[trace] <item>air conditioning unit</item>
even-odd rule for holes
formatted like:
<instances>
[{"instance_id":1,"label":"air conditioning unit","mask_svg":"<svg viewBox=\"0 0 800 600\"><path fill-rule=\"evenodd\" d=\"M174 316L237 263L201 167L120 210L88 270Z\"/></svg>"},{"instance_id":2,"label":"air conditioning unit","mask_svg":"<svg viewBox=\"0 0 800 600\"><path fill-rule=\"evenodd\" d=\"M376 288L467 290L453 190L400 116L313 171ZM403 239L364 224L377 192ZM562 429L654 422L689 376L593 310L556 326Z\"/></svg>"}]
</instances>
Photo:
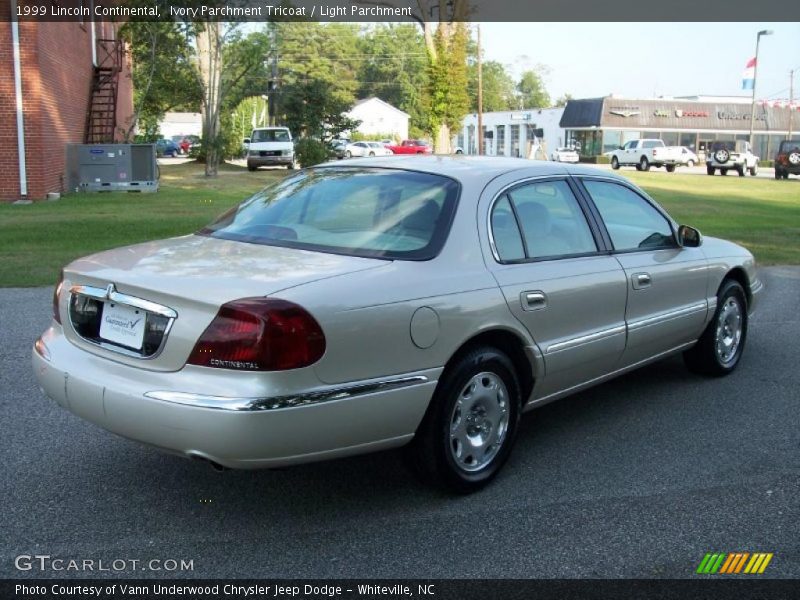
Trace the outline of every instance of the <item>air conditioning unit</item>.
<instances>
[{"instance_id":1,"label":"air conditioning unit","mask_svg":"<svg viewBox=\"0 0 800 600\"><path fill-rule=\"evenodd\" d=\"M156 148L154 144L68 144L66 150L66 181L67 191L86 192L120 191L135 192L156 192L158 188L158 169L156 159Z\"/></svg>"}]
</instances>

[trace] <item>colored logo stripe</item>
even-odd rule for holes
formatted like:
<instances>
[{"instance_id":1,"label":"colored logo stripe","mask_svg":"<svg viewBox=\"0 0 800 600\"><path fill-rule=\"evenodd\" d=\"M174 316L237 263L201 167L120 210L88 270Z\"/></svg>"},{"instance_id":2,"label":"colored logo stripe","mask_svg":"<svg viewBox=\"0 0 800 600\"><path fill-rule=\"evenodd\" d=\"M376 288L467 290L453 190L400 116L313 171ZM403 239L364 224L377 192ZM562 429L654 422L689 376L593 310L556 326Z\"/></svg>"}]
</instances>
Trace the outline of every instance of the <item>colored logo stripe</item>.
<instances>
[{"instance_id":1,"label":"colored logo stripe","mask_svg":"<svg viewBox=\"0 0 800 600\"><path fill-rule=\"evenodd\" d=\"M696 573L701 574L737 574L741 573L750 574L760 574L764 572L767 566L772 559L774 553L755 553L740 552L736 553L707 553L697 568Z\"/></svg>"}]
</instances>

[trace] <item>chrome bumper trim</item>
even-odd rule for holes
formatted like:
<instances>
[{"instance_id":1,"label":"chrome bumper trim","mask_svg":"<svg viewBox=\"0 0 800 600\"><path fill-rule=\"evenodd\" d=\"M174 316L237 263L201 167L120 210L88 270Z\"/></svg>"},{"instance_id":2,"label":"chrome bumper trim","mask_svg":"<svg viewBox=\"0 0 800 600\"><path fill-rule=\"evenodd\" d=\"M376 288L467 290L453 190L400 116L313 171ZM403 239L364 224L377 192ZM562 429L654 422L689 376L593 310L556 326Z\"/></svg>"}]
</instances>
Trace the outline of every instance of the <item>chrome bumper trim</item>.
<instances>
[{"instance_id":1,"label":"chrome bumper trim","mask_svg":"<svg viewBox=\"0 0 800 600\"><path fill-rule=\"evenodd\" d=\"M299 407L368 394L418 385L429 382L427 376L411 376L387 380L365 383L282 396L268 397L227 397L172 391L153 391L145 393L145 397L157 400L196 407L232 411L255 411L274 410Z\"/></svg>"},{"instance_id":2,"label":"chrome bumper trim","mask_svg":"<svg viewBox=\"0 0 800 600\"><path fill-rule=\"evenodd\" d=\"M629 322L628 327L629 332L671 320L677 318L690 315L699 312L708 310L707 302L702 302L679 309L663 313L657 316L645 318Z\"/></svg>"},{"instance_id":3,"label":"chrome bumper trim","mask_svg":"<svg viewBox=\"0 0 800 600\"><path fill-rule=\"evenodd\" d=\"M173 319L177 318L177 312L170 308L144 299L117 292L113 284L104 289L90 286L80 285L71 286L70 294L78 294L88 296L101 301L109 301L134 307L168 318Z\"/></svg>"}]
</instances>

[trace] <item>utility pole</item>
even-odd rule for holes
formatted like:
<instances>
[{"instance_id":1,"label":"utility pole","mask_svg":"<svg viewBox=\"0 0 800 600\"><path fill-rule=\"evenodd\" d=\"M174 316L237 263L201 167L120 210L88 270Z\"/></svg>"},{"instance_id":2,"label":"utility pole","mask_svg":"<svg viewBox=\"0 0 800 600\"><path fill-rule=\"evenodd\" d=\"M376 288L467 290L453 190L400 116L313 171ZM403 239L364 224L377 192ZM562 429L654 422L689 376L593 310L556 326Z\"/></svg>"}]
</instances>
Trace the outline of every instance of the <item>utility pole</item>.
<instances>
[{"instance_id":1,"label":"utility pole","mask_svg":"<svg viewBox=\"0 0 800 600\"><path fill-rule=\"evenodd\" d=\"M277 24L273 23L271 29L271 52L272 56L271 73L268 85L268 118L270 127L276 125L277 98L278 62L278 39Z\"/></svg>"},{"instance_id":2,"label":"utility pole","mask_svg":"<svg viewBox=\"0 0 800 600\"><path fill-rule=\"evenodd\" d=\"M482 88L482 60L481 55L482 51L481 44L481 36L480 23L477 26L477 53L478 89L477 126L478 136L478 155L484 155L483 140L483 117L482 113L483 109Z\"/></svg>"},{"instance_id":3,"label":"utility pole","mask_svg":"<svg viewBox=\"0 0 800 600\"><path fill-rule=\"evenodd\" d=\"M793 88L794 74L795 70L793 68L790 72L789 102L789 114L788 135L787 139L791 141L792 137L793 120L794 108L793 104L794 104Z\"/></svg>"},{"instance_id":4,"label":"utility pole","mask_svg":"<svg viewBox=\"0 0 800 600\"><path fill-rule=\"evenodd\" d=\"M773 35L773 30L762 30L757 33L757 40L755 52L755 61L753 77L753 85L752 98L750 123L749 142L751 149L754 153L754 132L755 110L755 100L757 80L758 62L758 56L760 37L763 35Z\"/></svg>"}]
</instances>

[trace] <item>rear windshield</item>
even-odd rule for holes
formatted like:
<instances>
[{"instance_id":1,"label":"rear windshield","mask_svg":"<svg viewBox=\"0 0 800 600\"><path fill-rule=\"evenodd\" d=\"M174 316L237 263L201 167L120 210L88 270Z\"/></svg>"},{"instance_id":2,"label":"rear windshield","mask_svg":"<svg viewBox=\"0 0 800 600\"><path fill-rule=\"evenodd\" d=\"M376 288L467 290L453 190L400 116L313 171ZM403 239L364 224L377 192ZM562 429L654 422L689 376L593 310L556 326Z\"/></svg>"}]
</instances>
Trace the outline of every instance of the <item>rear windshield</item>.
<instances>
[{"instance_id":1,"label":"rear windshield","mask_svg":"<svg viewBox=\"0 0 800 600\"><path fill-rule=\"evenodd\" d=\"M251 142L286 142L290 141L289 132L283 129L272 129L268 130L254 130L251 138Z\"/></svg>"},{"instance_id":2,"label":"rear windshield","mask_svg":"<svg viewBox=\"0 0 800 600\"><path fill-rule=\"evenodd\" d=\"M438 175L390 169L329 167L306 170L271 185L223 215L216 221L198 233L202 235L245 242L367 257L408 260L427 260L437 255L445 241L456 206L460 187L454 180Z\"/></svg>"}]
</instances>

